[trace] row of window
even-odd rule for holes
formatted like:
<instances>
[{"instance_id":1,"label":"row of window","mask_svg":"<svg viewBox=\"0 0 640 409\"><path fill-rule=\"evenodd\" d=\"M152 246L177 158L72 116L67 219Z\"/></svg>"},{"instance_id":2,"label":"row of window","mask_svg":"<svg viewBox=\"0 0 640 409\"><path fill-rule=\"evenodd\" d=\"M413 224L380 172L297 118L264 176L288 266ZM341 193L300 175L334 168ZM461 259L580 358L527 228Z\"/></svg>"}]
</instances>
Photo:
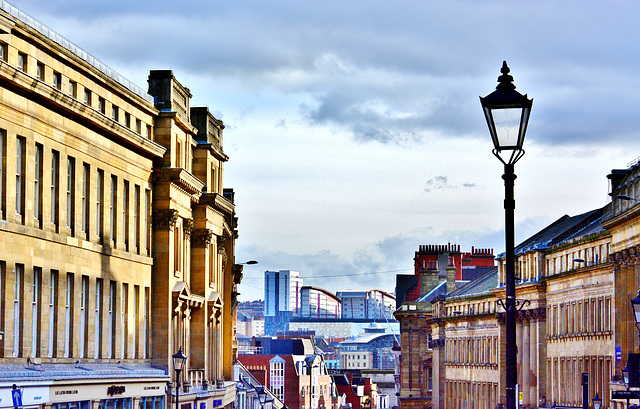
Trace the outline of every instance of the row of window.
<instances>
[{"instance_id":1,"label":"row of window","mask_svg":"<svg viewBox=\"0 0 640 409\"><path fill-rule=\"evenodd\" d=\"M22 224L27 224L27 209L31 210L35 225L39 228L43 228L45 211L49 212L48 220L56 232L60 233L60 218L63 217L70 234L87 240L105 244L105 229L108 233L108 239L114 247L150 256L151 246L151 189L142 189L137 183L131 188L129 180L119 180L118 176L105 174L104 169L94 168L88 163L82 162L82 185L78 192L76 181L76 158L67 155L64 169L61 162L63 158L60 152L52 149L47 154L47 162L45 165L45 152L43 144L35 143L35 154L32 161L28 161L27 150L28 139L19 135L14 138L9 138L6 131L0 129L0 214L0 219L6 220L10 202L7 196L9 190L13 190L13 207ZM15 178L9 177L6 165L9 148L15 148ZM76 200L80 201L80 235L76 235ZM26 191L32 195L33 206L26 207ZM66 205L66 213L60 210ZM48 187L45 188L45 174ZM115 240L119 235L121 242ZM16 145L9 146L10 141ZM133 241L133 249L129 248Z\"/></svg>"},{"instance_id":2,"label":"row of window","mask_svg":"<svg viewBox=\"0 0 640 409\"><path fill-rule=\"evenodd\" d=\"M555 303L547 306L547 338L568 337L579 336L585 334L610 334L612 330L611 322L612 318L611 303L611 296L601 296L599 297L594 297L562 303Z\"/></svg>"},{"instance_id":3,"label":"row of window","mask_svg":"<svg viewBox=\"0 0 640 409\"><path fill-rule=\"evenodd\" d=\"M547 363L547 379L555 381L549 382L548 399L547 403L562 406L580 406L582 403L582 373L586 372L589 373L589 396L595 396L596 392L603 400L602 407L609 407L609 399L610 397L609 386L613 371L613 364L611 356L580 356L578 357L568 357L548 358Z\"/></svg>"},{"instance_id":4,"label":"row of window","mask_svg":"<svg viewBox=\"0 0 640 409\"><path fill-rule=\"evenodd\" d=\"M126 126L128 128L133 130L137 133L151 139L152 131L152 126L143 122L141 119L132 117L131 113L125 111L116 105L108 101L103 97L80 85L75 81L68 79L68 94L75 99L79 99L78 91L82 87L82 100L84 104L99 111L104 115L107 115L107 105L110 105L110 115L111 119ZM36 60L35 65L35 72L31 72L29 57L26 53L18 52L17 57L17 68L30 75L34 74L37 79L43 82L46 81L46 68L44 63ZM63 75L59 72L53 70L51 84L55 88L61 91L63 90ZM0 43L0 57L4 62L8 61L8 47L6 43Z\"/></svg>"},{"instance_id":5,"label":"row of window","mask_svg":"<svg viewBox=\"0 0 640 409\"><path fill-rule=\"evenodd\" d=\"M486 336L484 337L470 337L448 338L445 341L445 363L459 365L498 365L498 349L499 345L498 336Z\"/></svg>"},{"instance_id":6,"label":"row of window","mask_svg":"<svg viewBox=\"0 0 640 409\"><path fill-rule=\"evenodd\" d=\"M24 264L15 264L13 272L8 271L6 262L0 261L0 294L8 294L0 300L0 308L14 318L2 329L6 337L3 342L10 343L13 357L20 357L109 358L132 359L149 357L150 347L150 288L81 275L79 282L74 273L51 270L45 274L43 267L35 267L27 275ZM0 354L7 350L0 348Z\"/></svg>"},{"instance_id":7,"label":"row of window","mask_svg":"<svg viewBox=\"0 0 640 409\"><path fill-rule=\"evenodd\" d=\"M490 382L478 382L466 380L446 380L445 387L446 407L450 408L491 409L499 407L498 403L501 399L498 390L498 384Z\"/></svg>"},{"instance_id":8,"label":"row of window","mask_svg":"<svg viewBox=\"0 0 640 409\"><path fill-rule=\"evenodd\" d=\"M495 313L496 303L495 301L477 301L477 302L462 304L464 305L455 305L446 307L446 316L470 315L479 314Z\"/></svg>"},{"instance_id":9,"label":"row of window","mask_svg":"<svg viewBox=\"0 0 640 409\"><path fill-rule=\"evenodd\" d=\"M548 275L556 274L562 272L572 270L578 268L594 265L608 261L609 249L609 244L600 244L566 254L561 254L547 260L547 267Z\"/></svg>"}]
</instances>

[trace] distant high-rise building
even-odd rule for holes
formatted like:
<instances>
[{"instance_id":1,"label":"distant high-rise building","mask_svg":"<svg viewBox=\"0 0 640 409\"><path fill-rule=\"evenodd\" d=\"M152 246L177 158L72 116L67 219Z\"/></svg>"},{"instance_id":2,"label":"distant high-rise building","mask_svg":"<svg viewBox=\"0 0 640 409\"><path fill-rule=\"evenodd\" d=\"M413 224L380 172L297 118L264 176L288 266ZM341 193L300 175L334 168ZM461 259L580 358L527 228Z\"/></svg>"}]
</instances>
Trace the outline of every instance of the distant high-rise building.
<instances>
[{"instance_id":1,"label":"distant high-rise building","mask_svg":"<svg viewBox=\"0 0 640 409\"><path fill-rule=\"evenodd\" d=\"M352 319L369 320L385 319L389 320L393 320L393 313L396 301L394 295L383 291L375 290L341 290L335 294L341 299L342 307L342 318L346 320Z\"/></svg>"},{"instance_id":2,"label":"distant high-rise building","mask_svg":"<svg viewBox=\"0 0 640 409\"><path fill-rule=\"evenodd\" d=\"M299 317L301 312L301 303L300 292L303 280L299 277L299 273L291 270L281 270L277 271L265 271L265 281L264 285L265 293L265 334L274 335L279 331L288 331L289 327L289 322L292 317Z\"/></svg>"}]
</instances>

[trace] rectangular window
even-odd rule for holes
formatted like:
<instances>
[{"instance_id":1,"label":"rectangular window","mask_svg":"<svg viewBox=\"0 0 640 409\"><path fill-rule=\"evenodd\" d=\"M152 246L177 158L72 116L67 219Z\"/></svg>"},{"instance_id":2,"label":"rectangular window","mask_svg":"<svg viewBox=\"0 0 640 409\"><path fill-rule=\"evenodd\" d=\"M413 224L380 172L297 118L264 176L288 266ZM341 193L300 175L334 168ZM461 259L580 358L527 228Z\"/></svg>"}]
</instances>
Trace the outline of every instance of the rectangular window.
<instances>
[{"instance_id":1,"label":"rectangular window","mask_svg":"<svg viewBox=\"0 0 640 409\"><path fill-rule=\"evenodd\" d=\"M53 85L55 89L61 90L62 88L62 77L61 73L55 72L53 74Z\"/></svg>"},{"instance_id":2,"label":"rectangular window","mask_svg":"<svg viewBox=\"0 0 640 409\"><path fill-rule=\"evenodd\" d=\"M128 344L127 340L129 332L128 323L128 284L123 283L122 287L121 302L121 326L122 330L121 345L121 358L125 360L128 356Z\"/></svg>"},{"instance_id":3,"label":"rectangular window","mask_svg":"<svg viewBox=\"0 0 640 409\"><path fill-rule=\"evenodd\" d=\"M41 292L42 269L35 266L34 270L32 286L32 313L31 318L32 330L31 357L40 357L40 335L41 331L40 322L40 314Z\"/></svg>"},{"instance_id":4,"label":"rectangular window","mask_svg":"<svg viewBox=\"0 0 640 409\"><path fill-rule=\"evenodd\" d=\"M118 122L119 118L119 110L118 106L114 105L112 105L112 119L117 122Z\"/></svg>"},{"instance_id":5,"label":"rectangular window","mask_svg":"<svg viewBox=\"0 0 640 409\"><path fill-rule=\"evenodd\" d=\"M101 113L106 115L106 102L104 98L102 97L98 97L98 109Z\"/></svg>"},{"instance_id":6,"label":"rectangular window","mask_svg":"<svg viewBox=\"0 0 640 409\"><path fill-rule=\"evenodd\" d=\"M139 358L138 353L138 347L140 339L139 329L138 325L139 313L140 289L139 285L134 285L134 290L133 297L134 295L133 305L132 328L133 339L133 343L132 358Z\"/></svg>"},{"instance_id":7,"label":"rectangular window","mask_svg":"<svg viewBox=\"0 0 640 409\"><path fill-rule=\"evenodd\" d=\"M150 338L149 334L150 324L150 315L151 317L150 308L151 308L150 301L150 288L145 286L144 293L144 306L143 329L143 345L142 358L145 359L149 358L150 344Z\"/></svg>"},{"instance_id":8,"label":"rectangular window","mask_svg":"<svg viewBox=\"0 0 640 409\"><path fill-rule=\"evenodd\" d=\"M6 189L6 175L5 168L6 160L5 156L6 152L6 131L0 129L0 219L6 220L6 195L5 197Z\"/></svg>"},{"instance_id":9,"label":"rectangular window","mask_svg":"<svg viewBox=\"0 0 640 409\"><path fill-rule=\"evenodd\" d=\"M38 227L42 228L42 202L43 188L42 183L43 169L42 165L43 151L43 145L36 143L35 159L34 168L34 217L37 222Z\"/></svg>"},{"instance_id":10,"label":"rectangular window","mask_svg":"<svg viewBox=\"0 0 640 409\"><path fill-rule=\"evenodd\" d=\"M0 60L5 61L6 63L8 54L7 48L7 44L5 43L0 42Z\"/></svg>"},{"instance_id":11,"label":"rectangular window","mask_svg":"<svg viewBox=\"0 0 640 409\"><path fill-rule=\"evenodd\" d=\"M123 236L123 241L126 251L130 250L129 249L129 182L125 180L123 183L123 196L122 223L123 221L122 229L124 237Z\"/></svg>"},{"instance_id":12,"label":"rectangular window","mask_svg":"<svg viewBox=\"0 0 640 409\"><path fill-rule=\"evenodd\" d=\"M88 289L89 281L89 277L83 274L82 279L81 287L80 304L80 334L79 353L79 357L86 358L87 356L86 352L88 331L88 311L89 287Z\"/></svg>"},{"instance_id":13,"label":"rectangular window","mask_svg":"<svg viewBox=\"0 0 640 409\"><path fill-rule=\"evenodd\" d=\"M127 128L131 128L131 115L127 112L126 111L124 115L125 117L125 125Z\"/></svg>"},{"instance_id":14,"label":"rectangular window","mask_svg":"<svg viewBox=\"0 0 640 409\"><path fill-rule=\"evenodd\" d=\"M19 357L22 355L21 350L22 338L21 338L23 331L22 325L23 321L22 316L22 282L24 275L24 265L20 264L15 264L14 291L14 313L13 332L14 330L13 339L13 357Z\"/></svg>"},{"instance_id":15,"label":"rectangular window","mask_svg":"<svg viewBox=\"0 0 640 409\"><path fill-rule=\"evenodd\" d=\"M151 137L151 125L146 125L146 132L145 137L146 135L147 139L150 139Z\"/></svg>"},{"instance_id":16,"label":"rectangular window","mask_svg":"<svg viewBox=\"0 0 640 409\"><path fill-rule=\"evenodd\" d=\"M59 189L59 152L52 150L51 169L51 185L50 187L51 193L50 197L51 201L50 207L51 211L51 223L58 227L58 219L59 209L58 205Z\"/></svg>"},{"instance_id":17,"label":"rectangular window","mask_svg":"<svg viewBox=\"0 0 640 409\"><path fill-rule=\"evenodd\" d=\"M89 196L90 190L90 169L89 164L83 162L83 170L82 203L82 232L84 232L88 241L89 237L89 229L90 207L90 200Z\"/></svg>"},{"instance_id":18,"label":"rectangular window","mask_svg":"<svg viewBox=\"0 0 640 409\"><path fill-rule=\"evenodd\" d=\"M111 177L111 189L109 211L110 209L110 238L114 245L115 244L116 238L116 228L117 224L116 219L117 187L117 177L113 175Z\"/></svg>"},{"instance_id":19,"label":"rectangular window","mask_svg":"<svg viewBox=\"0 0 640 409\"><path fill-rule=\"evenodd\" d=\"M56 357L57 333L57 308L56 310L57 303L58 281L58 271L52 269L50 275L49 298L49 324L48 357Z\"/></svg>"},{"instance_id":20,"label":"rectangular window","mask_svg":"<svg viewBox=\"0 0 640 409\"><path fill-rule=\"evenodd\" d=\"M15 203L16 213L22 216L24 223L24 199L25 185L24 187L25 179L24 175L25 173L25 153L26 143L25 138L18 136L16 140L17 141L16 150L16 194Z\"/></svg>"},{"instance_id":21,"label":"rectangular window","mask_svg":"<svg viewBox=\"0 0 640 409\"><path fill-rule=\"evenodd\" d=\"M101 240L103 237L103 212L104 200L103 196L104 188L104 171L99 168L97 173L96 190L96 236Z\"/></svg>"},{"instance_id":22,"label":"rectangular window","mask_svg":"<svg viewBox=\"0 0 640 409\"><path fill-rule=\"evenodd\" d=\"M73 81L70 81L69 84L69 93L73 98L77 99L77 82Z\"/></svg>"},{"instance_id":23,"label":"rectangular window","mask_svg":"<svg viewBox=\"0 0 640 409\"><path fill-rule=\"evenodd\" d=\"M102 316L103 282L103 278L97 278L96 281L95 306L94 317L94 343L95 345L94 350L94 358L99 358L102 354Z\"/></svg>"},{"instance_id":24,"label":"rectangular window","mask_svg":"<svg viewBox=\"0 0 640 409\"><path fill-rule=\"evenodd\" d=\"M26 54L18 52L18 69L19 69L26 73L27 71L27 62L28 58Z\"/></svg>"},{"instance_id":25,"label":"rectangular window","mask_svg":"<svg viewBox=\"0 0 640 409\"><path fill-rule=\"evenodd\" d=\"M73 351L73 335L72 337L73 317L72 311L73 309L74 277L73 273L67 273L66 287L65 292L65 331L64 354L65 358L72 357Z\"/></svg>"},{"instance_id":26,"label":"rectangular window","mask_svg":"<svg viewBox=\"0 0 640 409\"><path fill-rule=\"evenodd\" d=\"M115 346L116 324L116 281L110 281L108 312L108 358L115 359Z\"/></svg>"},{"instance_id":27,"label":"rectangular window","mask_svg":"<svg viewBox=\"0 0 640 409\"><path fill-rule=\"evenodd\" d=\"M142 133L142 123L140 119L136 119L136 132L141 135Z\"/></svg>"},{"instance_id":28,"label":"rectangular window","mask_svg":"<svg viewBox=\"0 0 640 409\"><path fill-rule=\"evenodd\" d=\"M150 213L151 210L150 205L151 200L150 199L150 195L151 193L149 189L145 189L145 199L144 222L144 227L145 235L144 239L145 245L145 254L150 255L151 242L150 244L151 236Z\"/></svg>"},{"instance_id":29,"label":"rectangular window","mask_svg":"<svg viewBox=\"0 0 640 409\"><path fill-rule=\"evenodd\" d=\"M86 88L84 90L84 102L86 105L91 106L92 100L92 91Z\"/></svg>"},{"instance_id":30,"label":"rectangular window","mask_svg":"<svg viewBox=\"0 0 640 409\"><path fill-rule=\"evenodd\" d=\"M141 251L140 250L140 186L136 185L134 187L134 213L133 217L134 225L134 233L135 247L137 252Z\"/></svg>"},{"instance_id":31,"label":"rectangular window","mask_svg":"<svg viewBox=\"0 0 640 409\"><path fill-rule=\"evenodd\" d=\"M67 164L67 227L71 229L71 234L74 234L75 205L75 159L71 157L68 157Z\"/></svg>"},{"instance_id":32,"label":"rectangular window","mask_svg":"<svg viewBox=\"0 0 640 409\"><path fill-rule=\"evenodd\" d=\"M39 62L37 62L36 74L37 78L41 81L45 81L45 67L43 63Z\"/></svg>"}]
</instances>

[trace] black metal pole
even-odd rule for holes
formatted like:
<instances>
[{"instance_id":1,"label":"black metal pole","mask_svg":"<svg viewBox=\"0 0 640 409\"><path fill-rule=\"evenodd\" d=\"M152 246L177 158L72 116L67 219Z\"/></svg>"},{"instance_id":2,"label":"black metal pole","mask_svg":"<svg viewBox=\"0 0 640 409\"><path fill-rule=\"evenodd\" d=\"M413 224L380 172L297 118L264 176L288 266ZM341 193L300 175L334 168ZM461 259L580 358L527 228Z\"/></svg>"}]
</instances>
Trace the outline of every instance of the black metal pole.
<instances>
[{"instance_id":1,"label":"black metal pole","mask_svg":"<svg viewBox=\"0 0 640 409\"><path fill-rule=\"evenodd\" d=\"M505 215L505 238L506 256L505 285L506 297L505 304L506 314L505 318L506 330L506 363L505 367L506 373L506 409L516 409L517 359L516 330L516 316L515 265L514 212L515 208L514 191L514 184L516 177L514 171L513 164L505 164L505 168L503 178L505 182L505 199L504 203Z\"/></svg>"},{"instance_id":2,"label":"black metal pole","mask_svg":"<svg viewBox=\"0 0 640 409\"><path fill-rule=\"evenodd\" d=\"M589 409L589 392L588 394L589 386L589 375L587 372L583 372L582 375L582 408L585 409Z\"/></svg>"},{"instance_id":3,"label":"black metal pole","mask_svg":"<svg viewBox=\"0 0 640 409\"><path fill-rule=\"evenodd\" d=\"M179 399L180 381L180 370L177 370L176 373L176 402L175 409L179 409Z\"/></svg>"}]
</instances>

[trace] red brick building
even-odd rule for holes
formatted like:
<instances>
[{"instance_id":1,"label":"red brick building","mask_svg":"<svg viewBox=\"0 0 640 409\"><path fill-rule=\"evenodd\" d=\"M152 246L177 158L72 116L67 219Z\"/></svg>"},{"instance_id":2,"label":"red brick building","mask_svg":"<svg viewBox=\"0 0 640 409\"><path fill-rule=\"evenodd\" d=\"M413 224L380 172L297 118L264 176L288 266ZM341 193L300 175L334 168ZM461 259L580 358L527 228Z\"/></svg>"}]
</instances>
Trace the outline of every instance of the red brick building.
<instances>
[{"instance_id":1,"label":"red brick building","mask_svg":"<svg viewBox=\"0 0 640 409\"><path fill-rule=\"evenodd\" d=\"M337 396L331 376L327 374L325 363L320 355L289 355L279 354L277 355L239 355L238 359L260 383L266 387L290 409L330 409L335 408L337 401Z\"/></svg>"}]
</instances>

